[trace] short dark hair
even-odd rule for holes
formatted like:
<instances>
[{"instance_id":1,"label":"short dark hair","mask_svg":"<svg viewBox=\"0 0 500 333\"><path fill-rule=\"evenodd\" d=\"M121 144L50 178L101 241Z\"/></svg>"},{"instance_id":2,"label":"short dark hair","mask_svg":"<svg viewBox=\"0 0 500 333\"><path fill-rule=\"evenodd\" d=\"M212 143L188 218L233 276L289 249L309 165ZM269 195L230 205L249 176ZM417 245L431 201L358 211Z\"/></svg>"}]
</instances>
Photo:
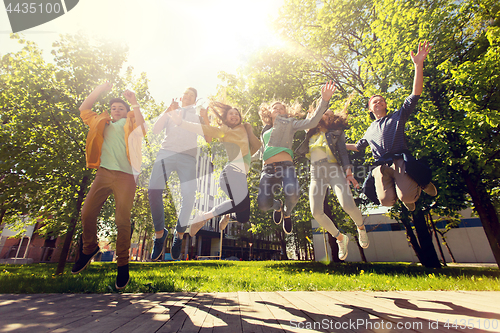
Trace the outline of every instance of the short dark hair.
<instances>
[{"instance_id":1,"label":"short dark hair","mask_svg":"<svg viewBox=\"0 0 500 333\"><path fill-rule=\"evenodd\" d=\"M192 87L188 87L187 90L190 90L194 93L195 97L195 101L197 98L197 91L196 89Z\"/></svg>"},{"instance_id":2,"label":"short dark hair","mask_svg":"<svg viewBox=\"0 0 500 333\"><path fill-rule=\"evenodd\" d=\"M374 94L376 95L371 96L368 102L367 106L369 109L369 104L373 98L377 97L381 97L384 101L386 101L384 97L383 96L379 94Z\"/></svg>"},{"instance_id":3,"label":"short dark hair","mask_svg":"<svg viewBox=\"0 0 500 333\"><path fill-rule=\"evenodd\" d=\"M130 110L130 106L123 100L119 98L114 98L109 101L109 107L110 107L115 103L122 103L126 108L128 113Z\"/></svg>"}]
</instances>

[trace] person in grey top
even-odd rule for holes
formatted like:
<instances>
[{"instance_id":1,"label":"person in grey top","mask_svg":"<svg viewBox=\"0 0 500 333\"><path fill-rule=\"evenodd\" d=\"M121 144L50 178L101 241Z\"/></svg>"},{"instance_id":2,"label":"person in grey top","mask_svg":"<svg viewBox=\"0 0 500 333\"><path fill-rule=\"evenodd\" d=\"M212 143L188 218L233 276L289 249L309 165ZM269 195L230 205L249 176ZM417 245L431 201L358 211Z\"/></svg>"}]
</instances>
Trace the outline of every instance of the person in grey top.
<instances>
[{"instance_id":1,"label":"person in grey top","mask_svg":"<svg viewBox=\"0 0 500 333\"><path fill-rule=\"evenodd\" d=\"M195 105L198 92L193 88L187 88L181 99L181 108L174 99L171 104L155 123L153 129L155 135L165 130L165 136L155 162L151 175L148 190L149 201L156 237L151 260L160 260L166 240L167 232L165 225L165 220L163 198L163 192L166 182L173 171L177 172L180 181L181 197L181 206L175 231L171 254L173 259L178 259L181 253L182 239L188 225L189 219L194 205L197 186L196 175L197 134L177 126L168 116L168 112L175 112L183 116L181 117L190 122L200 124L200 118L196 113Z\"/></svg>"},{"instance_id":2,"label":"person in grey top","mask_svg":"<svg viewBox=\"0 0 500 333\"><path fill-rule=\"evenodd\" d=\"M272 104L270 108L264 105L259 113L264 126L262 133L263 151L263 158L264 163L259 185L258 202L259 209L266 211L273 209L273 219L276 224L283 222L283 230L288 234L292 232L291 212L299 200L299 186L293 162L293 156L292 145L295 132L315 127L319 122L323 114L327 110L329 101L336 89L334 84L330 81L321 88L321 101L311 118L300 120L289 116L289 112L283 103L277 102ZM274 198L274 191L283 188L285 200L284 208L281 201ZM296 109L300 112L300 106Z\"/></svg>"},{"instance_id":3,"label":"person in grey top","mask_svg":"<svg viewBox=\"0 0 500 333\"><path fill-rule=\"evenodd\" d=\"M387 103L381 95L375 95L371 97L368 104L370 115L374 120L362 138L355 144L346 144L347 148L356 151L363 150L369 145L378 166L371 171L375 181L375 187L377 198L383 206L392 206L398 198L402 201L409 211L413 211L422 189L427 193L434 196L438 193L433 184L429 182L422 188L407 172L406 158L411 156L408 151L404 136L405 125L410 115L415 109L418 100L423 88L423 63L431 49L429 42L419 43L417 55L410 51L415 70L412 94L407 98L399 110L391 114L387 115Z\"/></svg>"}]
</instances>

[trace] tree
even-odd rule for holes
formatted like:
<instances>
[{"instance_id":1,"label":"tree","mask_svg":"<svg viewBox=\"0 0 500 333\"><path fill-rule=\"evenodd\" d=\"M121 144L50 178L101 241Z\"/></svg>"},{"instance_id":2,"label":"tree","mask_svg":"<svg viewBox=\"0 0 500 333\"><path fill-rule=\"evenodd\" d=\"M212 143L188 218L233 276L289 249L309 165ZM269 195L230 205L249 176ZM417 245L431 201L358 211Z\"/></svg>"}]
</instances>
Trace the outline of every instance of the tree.
<instances>
[{"instance_id":1,"label":"tree","mask_svg":"<svg viewBox=\"0 0 500 333\"><path fill-rule=\"evenodd\" d=\"M283 36L287 37L314 61L320 63L326 76L367 96L377 92L383 92L392 107L399 106L410 90L412 77L409 73L409 52L419 40L430 40L435 46L425 67L426 82L420 110L408 124L407 135L418 139L410 146L418 157L427 159L436 173L438 186L441 193L436 202L423 201L418 208L427 211L431 208L451 206L446 197L453 193L454 201L462 197L461 207L467 202L466 194L470 195L475 209L480 217L496 259L500 264L499 234L500 230L494 204L498 199L498 166L498 65L498 3L490 0L479 3L472 1L443 1L396 2L383 0L346 2L342 1L292 1L287 1L277 22ZM355 124L350 134L352 141L360 138L359 129L365 129L366 110L363 106L353 119ZM413 217L414 222L424 226L422 216L417 212ZM430 238L425 228L421 228L426 244Z\"/></svg>"},{"instance_id":2,"label":"tree","mask_svg":"<svg viewBox=\"0 0 500 333\"><path fill-rule=\"evenodd\" d=\"M91 41L84 35L63 36L53 46L54 63L45 63L41 52L34 43L13 35L21 43L25 45L21 52L5 54L0 61L0 105L2 125L0 135L2 144L0 148L2 180L0 185L10 189L2 194L3 204L2 209L6 215L13 216L20 213L29 214L33 220L42 221L43 227L37 231L41 234L66 235L56 274L62 273L80 215L82 204L93 178L93 170L85 168L85 138L88 130L79 117L78 107L93 88L100 82L107 80L114 83L113 96L119 95L127 85L136 91L136 95L145 105L148 101L147 80L143 74L138 80L132 76L132 68L126 69L125 74L120 74L126 55L126 47L105 41ZM97 110L104 110L107 96L103 96L95 106Z\"/></svg>"}]
</instances>

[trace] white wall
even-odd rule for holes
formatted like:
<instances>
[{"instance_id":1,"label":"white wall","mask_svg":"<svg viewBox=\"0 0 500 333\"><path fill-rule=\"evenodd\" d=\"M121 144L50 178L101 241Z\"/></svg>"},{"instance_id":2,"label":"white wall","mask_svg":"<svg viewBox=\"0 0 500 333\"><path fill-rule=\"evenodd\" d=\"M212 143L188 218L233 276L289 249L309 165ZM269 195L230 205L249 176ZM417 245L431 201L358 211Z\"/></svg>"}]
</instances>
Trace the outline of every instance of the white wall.
<instances>
[{"instance_id":1,"label":"white wall","mask_svg":"<svg viewBox=\"0 0 500 333\"><path fill-rule=\"evenodd\" d=\"M449 246L457 262L464 263L495 263L494 257L482 226L475 226L471 227L462 227L450 230L445 236ZM370 241L370 246L364 252L367 260L371 262L387 261L388 262L419 262L410 244L407 240L405 230L391 231L378 231L376 229L367 233ZM391 219L381 214L374 214L366 217L365 224L369 230L379 224L381 229L391 223L397 223L397 221ZM314 233L313 240L316 260L320 261L325 259L325 247L322 234ZM354 237L350 234L350 241L348 245L348 256L346 261L361 261L361 256L357 245L354 241ZM441 245L447 262L451 262L451 259L445 246ZM435 239L433 235L433 241L439 259L442 259ZM461 213L467 219L470 215L470 209ZM313 229L318 228L317 221L311 220ZM331 249L328 245L328 253Z\"/></svg>"}]
</instances>

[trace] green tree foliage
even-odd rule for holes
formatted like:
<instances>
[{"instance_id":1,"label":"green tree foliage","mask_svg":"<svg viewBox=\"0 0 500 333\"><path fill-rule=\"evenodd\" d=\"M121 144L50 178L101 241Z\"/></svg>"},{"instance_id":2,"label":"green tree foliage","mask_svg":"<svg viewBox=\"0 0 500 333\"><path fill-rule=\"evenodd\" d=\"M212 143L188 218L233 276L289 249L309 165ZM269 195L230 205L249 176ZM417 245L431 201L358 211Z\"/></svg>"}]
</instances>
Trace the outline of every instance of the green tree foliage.
<instances>
[{"instance_id":1,"label":"green tree foliage","mask_svg":"<svg viewBox=\"0 0 500 333\"><path fill-rule=\"evenodd\" d=\"M279 90L281 72L274 69L286 67L295 56L301 58L299 70L291 65L288 69L304 87L311 87L322 81L333 80L342 86L342 94L353 90L360 93L352 102L349 121L352 128L346 133L352 142L359 140L370 123L366 108L367 97L382 92L388 101L389 110L397 109L411 92L413 71L409 52L416 49L418 41L429 40L434 46L424 66L424 90L416 113L411 116L406 130L409 147L417 157L429 163L434 173L433 181L438 188L439 196L434 198L423 195L412 218L414 223L419 223L421 235L411 236L417 252L424 242L434 254L430 260L434 266L437 260L425 222L425 213L431 210L441 216L448 216L472 204L480 217L497 262L500 263L500 225L494 204L499 202L498 164L499 86L499 5L497 1L409 1L371 0L345 1L310 1L287 0L275 24L280 34L290 42L279 65L269 59L268 66L254 66L250 62L239 78L235 78L239 98L251 104L261 100L266 88L253 89L256 81L261 85L273 84L273 89ZM414 234L410 224L410 216L399 204L391 211L408 226L407 232ZM305 90L296 89L283 98L290 100L298 99ZM364 157L369 163L372 155L367 151Z\"/></svg>"},{"instance_id":2,"label":"green tree foliage","mask_svg":"<svg viewBox=\"0 0 500 333\"><path fill-rule=\"evenodd\" d=\"M93 179L93 170L85 168L85 142L88 129L80 119L78 107L95 86L107 80L115 84L111 96L103 96L94 106L96 111L103 112L110 97L118 96L127 88L134 90L142 105L152 103L147 90L147 81L144 74L139 78L133 77L132 68L128 68L122 73L123 64L126 59L127 50L125 46L105 41L92 41L83 34L70 36L63 36L53 46L54 63L47 63L42 56L42 51L33 43L13 34L24 46L20 52L4 54L0 62L0 115L1 119L0 138L1 197L2 209L6 216L15 216L19 214L29 214L34 221L39 221L43 226L38 232L43 235L66 235L57 272L62 272L80 214L83 201Z\"/></svg>"}]
</instances>

